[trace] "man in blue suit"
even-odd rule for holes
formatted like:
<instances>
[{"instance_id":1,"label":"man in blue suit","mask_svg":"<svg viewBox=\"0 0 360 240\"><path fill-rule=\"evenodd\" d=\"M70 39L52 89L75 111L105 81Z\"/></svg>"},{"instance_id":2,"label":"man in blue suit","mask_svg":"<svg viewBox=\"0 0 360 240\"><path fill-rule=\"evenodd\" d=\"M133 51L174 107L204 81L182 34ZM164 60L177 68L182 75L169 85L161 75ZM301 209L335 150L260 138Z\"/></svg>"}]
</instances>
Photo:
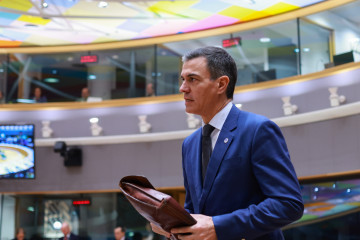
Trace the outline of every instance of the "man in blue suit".
<instances>
[{"instance_id":1,"label":"man in blue suit","mask_svg":"<svg viewBox=\"0 0 360 240\"><path fill-rule=\"evenodd\" d=\"M223 49L214 47L206 47L192 51L183 57L183 66L181 74L182 82L180 90L184 95L186 112L201 115L204 125L184 140L182 149L184 184L186 191L185 208L197 220L197 224L189 227L173 228L170 233L179 234L178 239L191 240L199 240L284 239L280 228L302 217L304 207L296 174L290 160L286 144L279 127L266 117L238 110L232 103L233 94L237 77L237 70L235 62L229 54ZM210 133L211 145L211 156L207 165L201 162L206 158L203 151L205 141L202 137L202 131L208 127L215 130ZM154 230L168 237L170 234L153 226Z\"/></svg>"}]
</instances>

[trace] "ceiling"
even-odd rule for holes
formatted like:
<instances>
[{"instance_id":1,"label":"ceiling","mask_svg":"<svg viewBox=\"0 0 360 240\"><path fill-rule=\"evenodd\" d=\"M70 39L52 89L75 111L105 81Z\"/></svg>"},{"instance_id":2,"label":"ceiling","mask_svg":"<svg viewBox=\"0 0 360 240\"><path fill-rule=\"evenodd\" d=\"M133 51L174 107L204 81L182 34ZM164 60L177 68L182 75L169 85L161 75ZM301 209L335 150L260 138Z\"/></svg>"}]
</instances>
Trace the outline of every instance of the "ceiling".
<instances>
[{"instance_id":1,"label":"ceiling","mask_svg":"<svg viewBox=\"0 0 360 240\"><path fill-rule=\"evenodd\" d=\"M93 0L0 0L0 48L15 47L68 45L98 43L147 38L185 33L236 24L279 14L314 4L325 0L276 0L272 1L264 0L178 0L167 1L161 0L154 1L126 0L109 0L105 1Z\"/></svg>"}]
</instances>

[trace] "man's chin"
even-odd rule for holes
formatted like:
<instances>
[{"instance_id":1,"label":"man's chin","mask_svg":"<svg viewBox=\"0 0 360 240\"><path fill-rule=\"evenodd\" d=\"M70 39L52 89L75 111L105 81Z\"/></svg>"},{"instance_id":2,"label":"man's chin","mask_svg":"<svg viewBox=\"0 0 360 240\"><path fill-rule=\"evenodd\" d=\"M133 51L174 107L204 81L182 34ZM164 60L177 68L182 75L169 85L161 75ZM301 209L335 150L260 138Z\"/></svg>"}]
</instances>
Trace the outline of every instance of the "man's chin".
<instances>
[{"instance_id":1,"label":"man's chin","mask_svg":"<svg viewBox=\"0 0 360 240\"><path fill-rule=\"evenodd\" d=\"M194 109L187 107L186 106L185 111L186 113L193 114L198 114Z\"/></svg>"}]
</instances>

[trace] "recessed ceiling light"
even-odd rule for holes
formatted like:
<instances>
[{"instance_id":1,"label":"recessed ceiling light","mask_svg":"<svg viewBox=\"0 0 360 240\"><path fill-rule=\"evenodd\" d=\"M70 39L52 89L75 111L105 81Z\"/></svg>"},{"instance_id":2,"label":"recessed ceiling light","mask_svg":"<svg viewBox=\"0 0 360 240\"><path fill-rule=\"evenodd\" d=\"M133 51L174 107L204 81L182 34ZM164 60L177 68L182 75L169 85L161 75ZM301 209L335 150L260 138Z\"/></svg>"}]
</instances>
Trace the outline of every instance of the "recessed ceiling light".
<instances>
[{"instance_id":1,"label":"recessed ceiling light","mask_svg":"<svg viewBox=\"0 0 360 240\"><path fill-rule=\"evenodd\" d=\"M48 6L48 4L44 1L42 1L41 6L43 8L47 8Z\"/></svg>"},{"instance_id":2,"label":"recessed ceiling light","mask_svg":"<svg viewBox=\"0 0 360 240\"><path fill-rule=\"evenodd\" d=\"M271 39L267 37L264 37L259 39L261 41L259 42L266 43L271 41Z\"/></svg>"},{"instance_id":3,"label":"recessed ceiling light","mask_svg":"<svg viewBox=\"0 0 360 240\"><path fill-rule=\"evenodd\" d=\"M310 50L310 48L303 48L304 53L305 52L309 52Z\"/></svg>"},{"instance_id":4,"label":"recessed ceiling light","mask_svg":"<svg viewBox=\"0 0 360 240\"><path fill-rule=\"evenodd\" d=\"M297 49L296 47L294 50L295 53L298 53L299 51L298 47Z\"/></svg>"},{"instance_id":5,"label":"recessed ceiling light","mask_svg":"<svg viewBox=\"0 0 360 240\"><path fill-rule=\"evenodd\" d=\"M46 78L45 77L44 82L51 83L58 83L59 81L59 79L57 78Z\"/></svg>"},{"instance_id":6,"label":"recessed ceiling light","mask_svg":"<svg viewBox=\"0 0 360 240\"><path fill-rule=\"evenodd\" d=\"M101 8L106 8L108 5L108 3L104 1L100 1L98 4L98 7Z\"/></svg>"},{"instance_id":7,"label":"recessed ceiling light","mask_svg":"<svg viewBox=\"0 0 360 240\"><path fill-rule=\"evenodd\" d=\"M92 74L91 73L88 77L89 80L95 80L97 78L96 75Z\"/></svg>"}]
</instances>

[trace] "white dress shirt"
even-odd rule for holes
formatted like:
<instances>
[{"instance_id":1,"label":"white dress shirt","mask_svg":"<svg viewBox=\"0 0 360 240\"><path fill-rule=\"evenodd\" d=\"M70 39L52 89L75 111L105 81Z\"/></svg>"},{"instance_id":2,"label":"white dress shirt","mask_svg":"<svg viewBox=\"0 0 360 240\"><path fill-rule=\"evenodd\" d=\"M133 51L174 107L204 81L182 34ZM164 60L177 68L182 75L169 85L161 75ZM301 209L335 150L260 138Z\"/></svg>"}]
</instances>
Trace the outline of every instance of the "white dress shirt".
<instances>
[{"instance_id":1,"label":"white dress shirt","mask_svg":"<svg viewBox=\"0 0 360 240\"><path fill-rule=\"evenodd\" d=\"M210 120L209 124L215 128L212 132L210 136L211 136L212 146L212 150L214 149L216 142L219 136L220 132L229 113L234 103L230 102L221 110ZM203 126L205 125L203 121Z\"/></svg>"}]
</instances>

